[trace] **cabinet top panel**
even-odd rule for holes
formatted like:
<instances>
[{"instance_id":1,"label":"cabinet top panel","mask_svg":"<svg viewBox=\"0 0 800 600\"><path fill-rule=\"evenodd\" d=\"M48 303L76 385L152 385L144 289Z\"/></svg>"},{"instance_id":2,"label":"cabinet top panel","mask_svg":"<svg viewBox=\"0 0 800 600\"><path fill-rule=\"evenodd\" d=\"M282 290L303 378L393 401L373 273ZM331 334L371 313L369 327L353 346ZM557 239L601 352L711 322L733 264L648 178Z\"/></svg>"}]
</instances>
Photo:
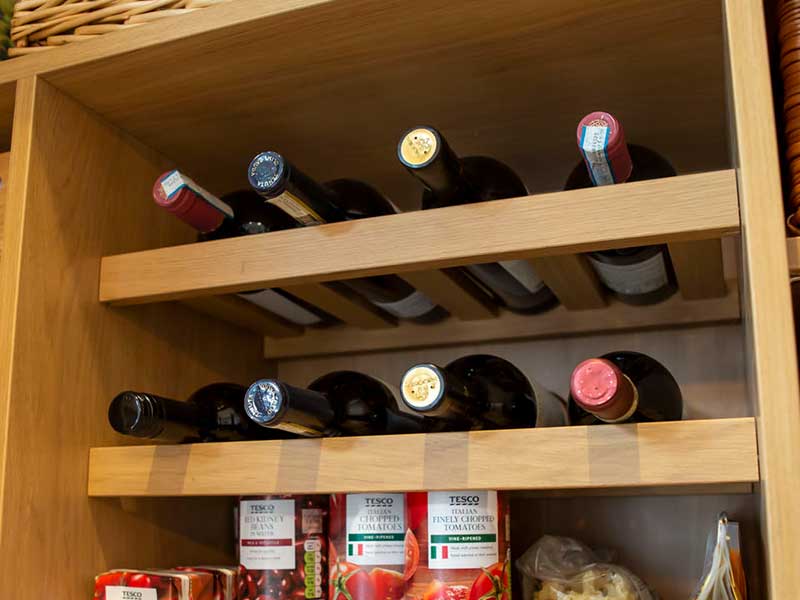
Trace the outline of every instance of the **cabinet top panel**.
<instances>
[{"instance_id":1,"label":"cabinet top panel","mask_svg":"<svg viewBox=\"0 0 800 600\"><path fill-rule=\"evenodd\" d=\"M13 59L0 65L0 91L19 79L37 73L126 132L173 160L209 190L220 193L244 186L247 161L259 150L277 149L319 180L349 176L374 183L405 210L418 204L420 189L395 158L395 148L402 131L422 123L439 127L459 154L495 156L517 170L532 192L558 190L579 158L574 135L577 122L585 113L600 109L614 112L623 121L629 141L657 149L682 173L727 168L722 18L719 2L694 0L590 2L575 0L532 2L501 1L399 0L241 0L30 56Z\"/></svg>"}]
</instances>

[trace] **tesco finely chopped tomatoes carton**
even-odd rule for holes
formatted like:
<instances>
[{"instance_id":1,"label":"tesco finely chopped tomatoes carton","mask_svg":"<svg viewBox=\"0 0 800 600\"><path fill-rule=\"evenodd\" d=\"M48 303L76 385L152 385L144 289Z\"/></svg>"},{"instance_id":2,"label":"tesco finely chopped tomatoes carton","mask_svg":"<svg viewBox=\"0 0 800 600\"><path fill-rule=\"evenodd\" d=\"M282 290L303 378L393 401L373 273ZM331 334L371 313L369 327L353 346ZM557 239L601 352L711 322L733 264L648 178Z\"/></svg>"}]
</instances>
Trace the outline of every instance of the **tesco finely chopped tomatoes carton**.
<instances>
[{"instance_id":1,"label":"tesco finely chopped tomatoes carton","mask_svg":"<svg viewBox=\"0 0 800 600\"><path fill-rule=\"evenodd\" d=\"M455 491L406 493L408 533L405 540L406 556L404 575L406 582L406 598L416 600L511 600L509 512L508 498L506 493L486 490L470 491Z\"/></svg>"},{"instance_id":2,"label":"tesco finely chopped tomatoes carton","mask_svg":"<svg viewBox=\"0 0 800 600\"><path fill-rule=\"evenodd\" d=\"M213 600L214 579L212 573L184 572L176 570L115 570L98 575L95 579L94 600Z\"/></svg>"},{"instance_id":3,"label":"tesco finely chopped tomatoes carton","mask_svg":"<svg viewBox=\"0 0 800 600\"><path fill-rule=\"evenodd\" d=\"M401 600L405 594L406 580L404 576L405 562L406 514L405 493L360 493L356 494L336 494L331 496L330 547L329 600Z\"/></svg>"},{"instance_id":4,"label":"tesco finely chopped tomatoes carton","mask_svg":"<svg viewBox=\"0 0 800 600\"><path fill-rule=\"evenodd\" d=\"M326 598L328 579L328 531L329 497L321 495L306 495L302 496L267 496L242 498L239 503L239 600L307 600L322 599Z\"/></svg>"}]
</instances>

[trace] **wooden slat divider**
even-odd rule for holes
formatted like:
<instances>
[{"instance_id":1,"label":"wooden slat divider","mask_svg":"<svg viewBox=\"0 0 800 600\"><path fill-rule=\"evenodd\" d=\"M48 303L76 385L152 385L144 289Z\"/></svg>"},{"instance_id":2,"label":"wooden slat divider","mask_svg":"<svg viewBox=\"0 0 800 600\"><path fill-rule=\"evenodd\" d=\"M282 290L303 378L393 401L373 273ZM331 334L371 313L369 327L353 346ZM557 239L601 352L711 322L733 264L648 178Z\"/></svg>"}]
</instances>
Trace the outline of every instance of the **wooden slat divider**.
<instances>
[{"instance_id":1,"label":"wooden slat divider","mask_svg":"<svg viewBox=\"0 0 800 600\"><path fill-rule=\"evenodd\" d=\"M457 318L468 321L492 318L497 315L498 310L489 297L473 283L457 270L451 269L446 271L434 270L404 273L401 277L427 296L435 303L444 308Z\"/></svg>"},{"instance_id":2,"label":"wooden slat divider","mask_svg":"<svg viewBox=\"0 0 800 600\"><path fill-rule=\"evenodd\" d=\"M575 254L558 256L533 258L530 261L537 273L554 293L565 307L570 310L582 310L602 308L607 305L606 295L598 278L585 256Z\"/></svg>"},{"instance_id":3,"label":"wooden slat divider","mask_svg":"<svg viewBox=\"0 0 800 600\"><path fill-rule=\"evenodd\" d=\"M394 326L397 322L394 318L371 305L366 301L354 295L340 293L328 286L312 283L302 285L282 286L287 292L319 308L349 325L365 329L383 329Z\"/></svg>"},{"instance_id":4,"label":"wooden slat divider","mask_svg":"<svg viewBox=\"0 0 800 600\"><path fill-rule=\"evenodd\" d=\"M184 299L183 303L198 311L231 323L241 328L275 338L282 338L302 335L303 327L290 322L236 296L226 295L224 296L208 296Z\"/></svg>"},{"instance_id":5,"label":"wooden slat divider","mask_svg":"<svg viewBox=\"0 0 800 600\"><path fill-rule=\"evenodd\" d=\"M719 239L695 240L694 241L669 243L668 247L671 260L678 283L681 295L688 300L719 297L726 295L726 288L723 265L722 245Z\"/></svg>"},{"instance_id":6,"label":"wooden slat divider","mask_svg":"<svg viewBox=\"0 0 800 600\"><path fill-rule=\"evenodd\" d=\"M327 329L307 329L303 336L279 339L265 337L265 356L270 359L293 358L359 352L478 343L501 340L529 339L654 328L664 328L713 323L733 322L740 319L737 281L728 281L726 297L685 302L678 293L652 306L630 306L611 298L607 307L592 310L572 311L560 306L544 313L531 315L515 314L504 310L497 318L472 321L464 321L453 318L435 325L426 325L409 322L400 323L395 329L370 331L349 327L339 327Z\"/></svg>"}]
</instances>

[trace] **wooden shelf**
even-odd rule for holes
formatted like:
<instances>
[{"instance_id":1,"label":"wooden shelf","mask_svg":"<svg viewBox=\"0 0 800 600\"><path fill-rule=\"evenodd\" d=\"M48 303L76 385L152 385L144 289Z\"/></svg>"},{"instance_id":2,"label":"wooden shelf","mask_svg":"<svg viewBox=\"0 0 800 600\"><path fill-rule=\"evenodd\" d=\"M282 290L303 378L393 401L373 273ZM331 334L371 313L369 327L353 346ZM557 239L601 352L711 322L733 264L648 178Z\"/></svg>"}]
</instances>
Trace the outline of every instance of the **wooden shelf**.
<instances>
[{"instance_id":1,"label":"wooden shelf","mask_svg":"<svg viewBox=\"0 0 800 600\"><path fill-rule=\"evenodd\" d=\"M281 336L265 336L264 353L267 359L283 359L359 352L455 345L496 341L531 339L610 332L693 326L740 321L740 311L738 282L730 279L726 284L726 293L723 297L698 300L686 300L678 293L663 302L648 306L632 306L610 299L607 307L589 310L567 310L563 305L541 314L525 315L503 311L497 318L469 321L451 318L434 326L403 322L391 329L363 329L347 326L318 329L308 328L303 335Z\"/></svg>"},{"instance_id":2,"label":"wooden shelf","mask_svg":"<svg viewBox=\"0 0 800 600\"><path fill-rule=\"evenodd\" d=\"M282 287L382 274L412 272L498 260L558 255L652 243L679 242L715 238L738 230L739 224L735 174L730 170L613 186L563 192L366 219L309 228L103 257L101 264L99 295L100 302L131 304L180 299L270 287Z\"/></svg>"},{"instance_id":3,"label":"wooden shelf","mask_svg":"<svg viewBox=\"0 0 800 600\"><path fill-rule=\"evenodd\" d=\"M188 496L281 493L310 493L468 489L511 489L532 490L680 486L749 483L759 481L755 427L753 418L739 418L614 426L575 427L454 433L184 445L92 448L90 452L88 490L89 496Z\"/></svg>"}]
</instances>

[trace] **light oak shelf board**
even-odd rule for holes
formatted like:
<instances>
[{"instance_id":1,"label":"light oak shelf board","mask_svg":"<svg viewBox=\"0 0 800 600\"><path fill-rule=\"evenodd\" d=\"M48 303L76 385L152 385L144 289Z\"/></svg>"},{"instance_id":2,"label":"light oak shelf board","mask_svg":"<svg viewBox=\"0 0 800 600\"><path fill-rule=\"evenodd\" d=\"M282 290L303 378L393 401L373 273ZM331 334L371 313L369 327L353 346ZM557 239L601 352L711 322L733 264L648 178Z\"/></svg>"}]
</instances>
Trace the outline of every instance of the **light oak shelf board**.
<instances>
[{"instance_id":1,"label":"light oak shelf board","mask_svg":"<svg viewBox=\"0 0 800 600\"><path fill-rule=\"evenodd\" d=\"M120 304L144 303L253 289L320 282L391 273L401 273L500 260L558 255L644 244L709 239L738 231L739 221L735 174L731 169L628 184L562 192L395 215L259 235L109 256L102 258L99 292L99 301Z\"/></svg>"},{"instance_id":2,"label":"light oak shelf board","mask_svg":"<svg viewBox=\"0 0 800 600\"><path fill-rule=\"evenodd\" d=\"M302 335L290 337L265 337L264 348L265 357L269 359L284 359L358 352L466 344L505 340L535 339L571 335L592 335L604 332L692 326L740 321L738 282L730 279L726 284L726 293L723 297L686 301L679 292L666 300L650 306L631 306L610 298L606 307L589 310L568 310L563 305L541 314L525 315L503 311L497 318L474 321L467 321L451 318L441 323L430 325L402 322L392 329L368 330L344 326L321 329L307 328Z\"/></svg>"},{"instance_id":3,"label":"light oak shelf board","mask_svg":"<svg viewBox=\"0 0 800 600\"><path fill-rule=\"evenodd\" d=\"M741 418L627 425L529 429L429 434L207 444L94 448L90 450L88 496L189 496L279 493L311 493L467 489L511 489L530 490L647 487L751 483L759 480L754 418Z\"/></svg>"}]
</instances>

